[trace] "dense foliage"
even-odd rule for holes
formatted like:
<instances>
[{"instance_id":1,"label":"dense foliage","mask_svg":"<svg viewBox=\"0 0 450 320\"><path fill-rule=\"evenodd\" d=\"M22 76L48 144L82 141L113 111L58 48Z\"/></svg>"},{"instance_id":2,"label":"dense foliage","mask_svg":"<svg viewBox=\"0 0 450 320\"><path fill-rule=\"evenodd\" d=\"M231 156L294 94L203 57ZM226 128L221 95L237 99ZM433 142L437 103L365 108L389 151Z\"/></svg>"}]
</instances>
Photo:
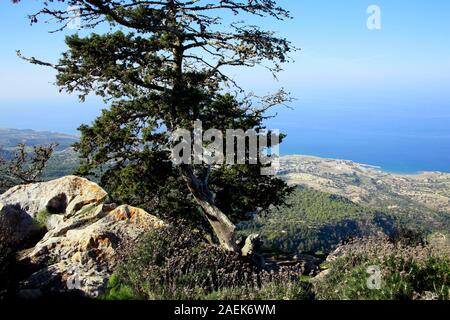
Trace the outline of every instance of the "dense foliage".
<instances>
[{"instance_id":1,"label":"dense foliage","mask_svg":"<svg viewBox=\"0 0 450 320\"><path fill-rule=\"evenodd\" d=\"M400 242L394 242L386 240L372 239L367 241L359 241L349 244L345 253L330 263L329 274L317 282L315 290L317 299L346 300L380 300L433 299L450 300L450 254L449 247L441 244L415 245L407 246ZM380 287L371 289L366 283L369 277L368 268L376 265L381 272Z\"/></svg>"},{"instance_id":2,"label":"dense foliage","mask_svg":"<svg viewBox=\"0 0 450 320\"><path fill-rule=\"evenodd\" d=\"M397 222L394 216L356 204L345 198L303 187L298 187L292 195L287 199L287 205L273 209L266 215L256 217L253 221L239 224L240 232L247 234L253 232L259 233L263 236L266 248L284 251L293 253L310 252L314 253L318 251L329 252L342 242L352 238L363 237L379 233L393 235L397 228Z\"/></svg>"},{"instance_id":3,"label":"dense foliage","mask_svg":"<svg viewBox=\"0 0 450 320\"><path fill-rule=\"evenodd\" d=\"M107 293L101 298L114 300L131 299L167 299L242 300L262 299L291 300L319 299L348 300L450 299L450 246L444 242L425 242L414 234L403 234L390 238L369 238L352 240L341 247L322 264L322 268L327 270L327 274L316 277L311 277L302 273L302 268L298 266L266 270L255 268L250 262L232 254L222 254L219 249L206 243L188 229L171 227L161 231L151 233L127 254L109 282ZM368 286L369 276L368 267L378 266L380 273L380 286L376 288Z\"/></svg>"}]
</instances>

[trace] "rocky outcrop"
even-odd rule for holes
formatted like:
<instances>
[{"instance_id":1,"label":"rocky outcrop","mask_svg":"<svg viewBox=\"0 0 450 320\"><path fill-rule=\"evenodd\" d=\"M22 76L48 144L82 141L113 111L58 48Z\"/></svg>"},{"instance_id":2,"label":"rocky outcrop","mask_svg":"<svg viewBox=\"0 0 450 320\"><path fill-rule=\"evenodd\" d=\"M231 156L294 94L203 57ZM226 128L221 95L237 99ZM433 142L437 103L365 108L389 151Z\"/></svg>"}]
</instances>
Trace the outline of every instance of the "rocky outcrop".
<instances>
[{"instance_id":1,"label":"rocky outcrop","mask_svg":"<svg viewBox=\"0 0 450 320\"><path fill-rule=\"evenodd\" d=\"M34 272L21 283L21 295L36 297L47 291L60 292L76 290L87 296L95 297L101 294L122 253L123 245L134 241L145 232L162 227L164 222L140 209L125 205L120 207L106 202L107 193L97 185L79 177L70 176L49 182L19 186L8 191L0 197L1 218L14 216L26 222L17 226L16 233L18 239L25 239L31 230L28 226L36 225L36 219L41 211L46 213L39 218L44 219L47 231L41 240L33 247L20 253L20 260L34 266Z\"/></svg>"},{"instance_id":2,"label":"rocky outcrop","mask_svg":"<svg viewBox=\"0 0 450 320\"><path fill-rule=\"evenodd\" d=\"M17 205L32 217L36 217L39 212L45 210L53 214L58 214L63 213L69 215L73 214L86 205L94 203L100 203L107 198L107 193L100 187L96 184L86 179L74 176L67 176L53 181L17 186L12 188L0 196L0 203L7 205Z\"/></svg>"},{"instance_id":3,"label":"rocky outcrop","mask_svg":"<svg viewBox=\"0 0 450 320\"><path fill-rule=\"evenodd\" d=\"M22 242L28 238L33 237L43 222L42 219L52 216L48 221L47 228L53 228L56 222L61 220L63 216L71 216L87 204L99 204L107 198L107 193L95 183L91 182L86 179L74 176L69 176L47 182L24 185L20 185L12 188L0 196L0 220L3 225L14 226L13 235L10 242ZM19 222L20 228L15 227Z\"/></svg>"}]
</instances>

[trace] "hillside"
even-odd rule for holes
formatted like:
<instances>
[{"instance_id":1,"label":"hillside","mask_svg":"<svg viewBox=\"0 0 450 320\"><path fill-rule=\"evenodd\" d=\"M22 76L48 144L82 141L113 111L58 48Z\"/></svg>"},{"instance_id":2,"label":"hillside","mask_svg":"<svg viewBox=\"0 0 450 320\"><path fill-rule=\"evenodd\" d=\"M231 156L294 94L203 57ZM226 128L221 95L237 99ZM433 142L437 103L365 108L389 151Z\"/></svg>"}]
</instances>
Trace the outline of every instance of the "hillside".
<instances>
[{"instance_id":1,"label":"hillside","mask_svg":"<svg viewBox=\"0 0 450 320\"><path fill-rule=\"evenodd\" d=\"M78 177L70 176L48 182L11 189L0 196L0 216L16 238L3 237L21 245L17 248L9 247L8 243L0 241L0 264L7 266L0 271L0 288L7 286L1 294L17 294L20 298L31 292L38 297L45 297L55 293L73 298L99 297L103 299L144 299L157 297L168 299L285 299L288 292L290 299L343 299L358 297L372 297L374 293L365 289L366 263L373 265L401 254L405 257L386 266L388 291L377 292L379 298L427 298L432 291L434 297L448 300L448 250L435 256L436 248L448 248L449 219L447 174L429 173L413 176L392 175L355 162L300 156L291 156L282 158L283 169L279 176L297 187L284 206L271 209L268 214L237 225L247 247L248 234L257 233L262 236L263 247L254 258L267 263L267 270L257 271L223 257L223 252L208 244L186 229L160 228L165 222L140 209L126 205L109 203L106 192L94 183ZM55 152L48 164L46 180L66 175L78 165L77 153L71 147ZM420 242L399 247L393 243L409 239L403 228L435 235L424 248ZM198 288L198 279L204 279L205 270L215 272L214 279L225 279L225 284L212 283ZM192 277L178 277L180 260L195 267L191 272ZM65 279L80 278L80 284L74 292ZM403 280L400 292L396 275L401 273L411 274L410 278ZM433 276L425 285L417 279L424 272ZM264 281L259 287L248 287L248 278ZM131 254L123 260L125 248L118 244L129 245ZM161 274L171 273L168 283L161 282ZM4 219L22 214L22 221ZM20 260L14 264L7 262L15 255ZM80 261L85 261L78 270L80 274L73 273ZM21 278L11 282L18 269ZM221 270L229 270L232 276L224 276ZM367 240L352 240L361 237L372 237ZM420 259L421 265L416 265L416 259ZM150 229L159 231L146 234ZM139 238L136 243L128 241Z\"/></svg>"},{"instance_id":2,"label":"hillside","mask_svg":"<svg viewBox=\"0 0 450 320\"><path fill-rule=\"evenodd\" d=\"M264 245L266 249L274 250L292 253L304 253L329 252L343 241L353 238L383 235L393 236L398 227L398 219L395 215L362 206L342 197L300 186L291 196L286 206L274 209L267 215L256 217L253 221L240 224L241 233L258 233L264 238Z\"/></svg>"},{"instance_id":3,"label":"hillside","mask_svg":"<svg viewBox=\"0 0 450 320\"><path fill-rule=\"evenodd\" d=\"M69 148L62 151L58 151L54 153L50 159L44 172L44 179L49 180L56 179L73 173L79 165L79 161L77 153L71 148Z\"/></svg>"},{"instance_id":4,"label":"hillside","mask_svg":"<svg viewBox=\"0 0 450 320\"><path fill-rule=\"evenodd\" d=\"M74 143L78 141L78 138L75 136L65 134L50 132L43 132L31 130L10 129L0 128L0 146L5 149L8 150L15 147L19 144L23 143L27 146L44 145L52 143L58 143L57 151L61 151L67 149Z\"/></svg>"},{"instance_id":5,"label":"hillside","mask_svg":"<svg viewBox=\"0 0 450 320\"><path fill-rule=\"evenodd\" d=\"M44 173L44 179L47 180L58 178L71 174L76 168L78 164L78 158L76 152L70 147L79 140L76 136L51 132L43 132L31 130L10 129L0 128L0 156L6 158L11 157L15 147L19 144L23 143L28 147L32 147L38 145L47 145L53 143L57 143L58 144L53 155L50 160Z\"/></svg>"},{"instance_id":6,"label":"hillside","mask_svg":"<svg viewBox=\"0 0 450 320\"><path fill-rule=\"evenodd\" d=\"M327 159L315 157L295 155L283 157L281 163L280 177L292 185L304 185L316 190L342 196L357 204L385 211L400 213L401 217L411 222L416 221L421 225L426 226L430 229L440 229L447 232L450 228L450 173L429 172L413 175L401 175L384 172L375 167L345 160Z\"/></svg>"},{"instance_id":7,"label":"hillside","mask_svg":"<svg viewBox=\"0 0 450 320\"><path fill-rule=\"evenodd\" d=\"M296 155L281 157L281 166L280 177L289 183L298 187L288 200L288 205L280 208L273 209L267 216L257 217L252 221L240 225L243 233L258 232L263 236L266 248L296 253L321 251L328 252L347 239L366 236L391 235L404 228L428 234L438 232L449 235L450 229L450 174L433 172L410 175L398 175L384 172L375 167L349 161Z\"/></svg>"}]
</instances>

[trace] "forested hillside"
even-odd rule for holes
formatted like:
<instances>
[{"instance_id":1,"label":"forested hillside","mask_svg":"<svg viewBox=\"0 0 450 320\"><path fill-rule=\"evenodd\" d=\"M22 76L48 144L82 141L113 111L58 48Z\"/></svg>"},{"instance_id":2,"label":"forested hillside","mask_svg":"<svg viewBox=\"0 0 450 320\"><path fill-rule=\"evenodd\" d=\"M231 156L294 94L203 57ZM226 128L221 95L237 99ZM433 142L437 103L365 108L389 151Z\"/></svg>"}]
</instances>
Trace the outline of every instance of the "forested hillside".
<instances>
[{"instance_id":1,"label":"forested hillside","mask_svg":"<svg viewBox=\"0 0 450 320\"><path fill-rule=\"evenodd\" d=\"M430 229L426 221L415 220L400 212L391 211L387 212L366 207L355 203L343 197L299 186L291 196L286 206L279 208L274 208L267 216L258 216L253 221L240 224L241 232L246 233L254 232L259 233L263 236L266 249L279 250L292 253L305 253L328 252L332 250L341 242L353 238L384 235L393 236L401 231L410 229L429 234L439 230Z\"/></svg>"}]
</instances>

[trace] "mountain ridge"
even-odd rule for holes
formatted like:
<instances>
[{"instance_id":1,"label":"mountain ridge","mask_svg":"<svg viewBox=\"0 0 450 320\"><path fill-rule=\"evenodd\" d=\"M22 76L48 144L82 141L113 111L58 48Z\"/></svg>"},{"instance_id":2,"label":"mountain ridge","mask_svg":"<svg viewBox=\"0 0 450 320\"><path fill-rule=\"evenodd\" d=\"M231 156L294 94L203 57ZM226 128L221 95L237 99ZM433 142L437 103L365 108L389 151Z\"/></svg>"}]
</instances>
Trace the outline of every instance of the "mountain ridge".
<instances>
[{"instance_id":1,"label":"mountain ridge","mask_svg":"<svg viewBox=\"0 0 450 320\"><path fill-rule=\"evenodd\" d=\"M16 147L17 145L22 143L30 147L37 145L47 144L54 143L58 143L56 150L61 151L71 147L71 145L79 140L78 136L62 133L47 131L37 131L29 129L0 128L0 146L6 150L10 150Z\"/></svg>"}]
</instances>

